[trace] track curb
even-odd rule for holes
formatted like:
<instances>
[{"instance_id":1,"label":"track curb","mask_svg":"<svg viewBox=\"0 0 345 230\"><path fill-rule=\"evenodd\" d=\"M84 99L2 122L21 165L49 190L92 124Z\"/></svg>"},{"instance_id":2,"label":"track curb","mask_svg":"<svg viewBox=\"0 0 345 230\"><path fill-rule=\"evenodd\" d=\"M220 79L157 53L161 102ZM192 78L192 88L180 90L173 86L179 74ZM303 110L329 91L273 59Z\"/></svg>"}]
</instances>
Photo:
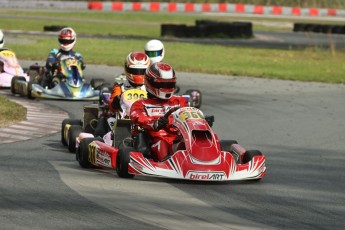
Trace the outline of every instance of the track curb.
<instances>
[{"instance_id":1,"label":"track curb","mask_svg":"<svg viewBox=\"0 0 345 230\"><path fill-rule=\"evenodd\" d=\"M28 140L41 137L48 135L54 134L61 131L61 124L64 119L69 118L68 113L58 108L48 105L44 104L37 100L29 100L25 98L12 96L9 92L2 90L1 89L0 94L7 97L8 99L17 103L23 106L27 109L27 115L26 120L20 121L5 127L0 127L0 144L11 143L21 141Z\"/></svg>"}]
</instances>

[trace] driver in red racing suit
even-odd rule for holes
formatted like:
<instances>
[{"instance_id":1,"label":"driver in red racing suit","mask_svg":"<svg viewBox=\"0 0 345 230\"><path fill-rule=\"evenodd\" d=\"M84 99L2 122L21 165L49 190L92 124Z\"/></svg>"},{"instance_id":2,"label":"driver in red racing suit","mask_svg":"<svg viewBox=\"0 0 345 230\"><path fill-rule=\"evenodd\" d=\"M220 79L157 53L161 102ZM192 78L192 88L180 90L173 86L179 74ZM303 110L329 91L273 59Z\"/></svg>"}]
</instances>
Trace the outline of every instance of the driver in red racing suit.
<instances>
[{"instance_id":1,"label":"driver in red racing suit","mask_svg":"<svg viewBox=\"0 0 345 230\"><path fill-rule=\"evenodd\" d=\"M171 126L172 120L170 116L168 120L164 115L169 109L175 106L184 107L188 106L188 98L181 96L173 96L176 84L176 77L173 68L168 64L162 62L158 62L151 65L145 72L145 85L149 98L136 101L132 106L130 112L130 119L134 121L134 124L138 125L146 131L150 136L152 140L151 151L157 159L159 161L163 161L172 154L172 145L177 136L176 133L177 129Z\"/></svg>"}]
</instances>

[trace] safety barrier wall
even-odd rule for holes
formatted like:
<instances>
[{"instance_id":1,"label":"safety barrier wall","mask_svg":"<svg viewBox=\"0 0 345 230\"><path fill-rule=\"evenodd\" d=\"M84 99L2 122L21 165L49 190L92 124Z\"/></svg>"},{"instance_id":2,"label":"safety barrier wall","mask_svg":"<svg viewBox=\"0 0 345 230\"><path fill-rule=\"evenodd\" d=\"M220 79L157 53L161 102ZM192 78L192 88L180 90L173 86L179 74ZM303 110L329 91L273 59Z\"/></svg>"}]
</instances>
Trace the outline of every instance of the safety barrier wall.
<instances>
[{"instance_id":1,"label":"safety barrier wall","mask_svg":"<svg viewBox=\"0 0 345 230\"><path fill-rule=\"evenodd\" d=\"M167 2L163 3L157 2L88 2L88 10L105 11L115 11L119 12L124 11L138 11L161 12L184 12L189 13L208 12L231 13L242 13L264 15L278 15L301 16L326 16L345 17L345 10L331 9L307 8L294 7L272 6L251 5L243 4L212 3L181 3Z\"/></svg>"},{"instance_id":2,"label":"safety barrier wall","mask_svg":"<svg viewBox=\"0 0 345 230\"><path fill-rule=\"evenodd\" d=\"M189 38L249 38L253 37L252 23L246 22L222 22L207 20L196 20L195 26L189 26L182 24L177 25L175 24L161 24L161 36L163 37L167 36Z\"/></svg>"},{"instance_id":3,"label":"safety barrier wall","mask_svg":"<svg viewBox=\"0 0 345 230\"><path fill-rule=\"evenodd\" d=\"M295 32L309 32L318 33L337 34L345 34L345 25L339 25L325 24L321 24L303 23L294 23L293 30Z\"/></svg>"}]
</instances>

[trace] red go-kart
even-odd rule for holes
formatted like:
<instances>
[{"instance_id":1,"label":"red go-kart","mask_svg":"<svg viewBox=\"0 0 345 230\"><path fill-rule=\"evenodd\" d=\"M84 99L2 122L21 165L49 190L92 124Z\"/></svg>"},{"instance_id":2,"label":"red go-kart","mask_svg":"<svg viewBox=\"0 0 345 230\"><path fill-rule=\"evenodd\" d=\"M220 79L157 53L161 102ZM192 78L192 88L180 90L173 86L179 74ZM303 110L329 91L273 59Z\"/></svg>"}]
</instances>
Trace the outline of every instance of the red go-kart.
<instances>
[{"instance_id":1,"label":"red go-kart","mask_svg":"<svg viewBox=\"0 0 345 230\"><path fill-rule=\"evenodd\" d=\"M149 147L149 139L143 130L136 135L125 139L117 146L111 146L104 143L102 138L85 138L81 140L77 150L76 157L81 167L87 168L91 167L108 168L115 169L119 177L132 178L136 175L150 176L179 179L210 181L251 180L260 180L266 175L265 157L259 150L246 150L234 140L219 140L217 135L212 129L210 120L205 117L199 109L192 107L184 107L182 108L172 108L164 116L172 116L172 123L178 130L178 137L171 147L174 153L168 158L162 162L155 160L155 157L150 154Z\"/></svg>"}]
</instances>

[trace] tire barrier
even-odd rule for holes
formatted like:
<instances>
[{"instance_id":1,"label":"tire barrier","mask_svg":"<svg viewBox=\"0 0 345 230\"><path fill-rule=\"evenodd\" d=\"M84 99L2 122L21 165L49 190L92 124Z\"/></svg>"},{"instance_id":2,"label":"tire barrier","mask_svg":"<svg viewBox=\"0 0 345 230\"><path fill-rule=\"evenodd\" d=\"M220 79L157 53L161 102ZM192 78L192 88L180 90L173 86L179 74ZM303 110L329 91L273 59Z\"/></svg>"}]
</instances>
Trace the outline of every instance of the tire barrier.
<instances>
[{"instance_id":1,"label":"tire barrier","mask_svg":"<svg viewBox=\"0 0 345 230\"><path fill-rule=\"evenodd\" d=\"M172 37L195 38L252 38L253 36L252 23L248 22L222 22L206 20L197 20L195 26L189 26L182 24L161 24L161 37Z\"/></svg>"},{"instance_id":2,"label":"tire barrier","mask_svg":"<svg viewBox=\"0 0 345 230\"><path fill-rule=\"evenodd\" d=\"M44 31L49 32L47 31L52 32L57 32L66 27L68 26L58 25L52 25L50 26L44 26L43 29Z\"/></svg>"},{"instance_id":3,"label":"tire barrier","mask_svg":"<svg viewBox=\"0 0 345 230\"><path fill-rule=\"evenodd\" d=\"M309 24L303 23L294 23L293 30L293 32L306 32L321 33L325 33L330 34L328 33L337 34L345 34L345 25L340 25L322 24L313 24L307 23Z\"/></svg>"}]
</instances>

